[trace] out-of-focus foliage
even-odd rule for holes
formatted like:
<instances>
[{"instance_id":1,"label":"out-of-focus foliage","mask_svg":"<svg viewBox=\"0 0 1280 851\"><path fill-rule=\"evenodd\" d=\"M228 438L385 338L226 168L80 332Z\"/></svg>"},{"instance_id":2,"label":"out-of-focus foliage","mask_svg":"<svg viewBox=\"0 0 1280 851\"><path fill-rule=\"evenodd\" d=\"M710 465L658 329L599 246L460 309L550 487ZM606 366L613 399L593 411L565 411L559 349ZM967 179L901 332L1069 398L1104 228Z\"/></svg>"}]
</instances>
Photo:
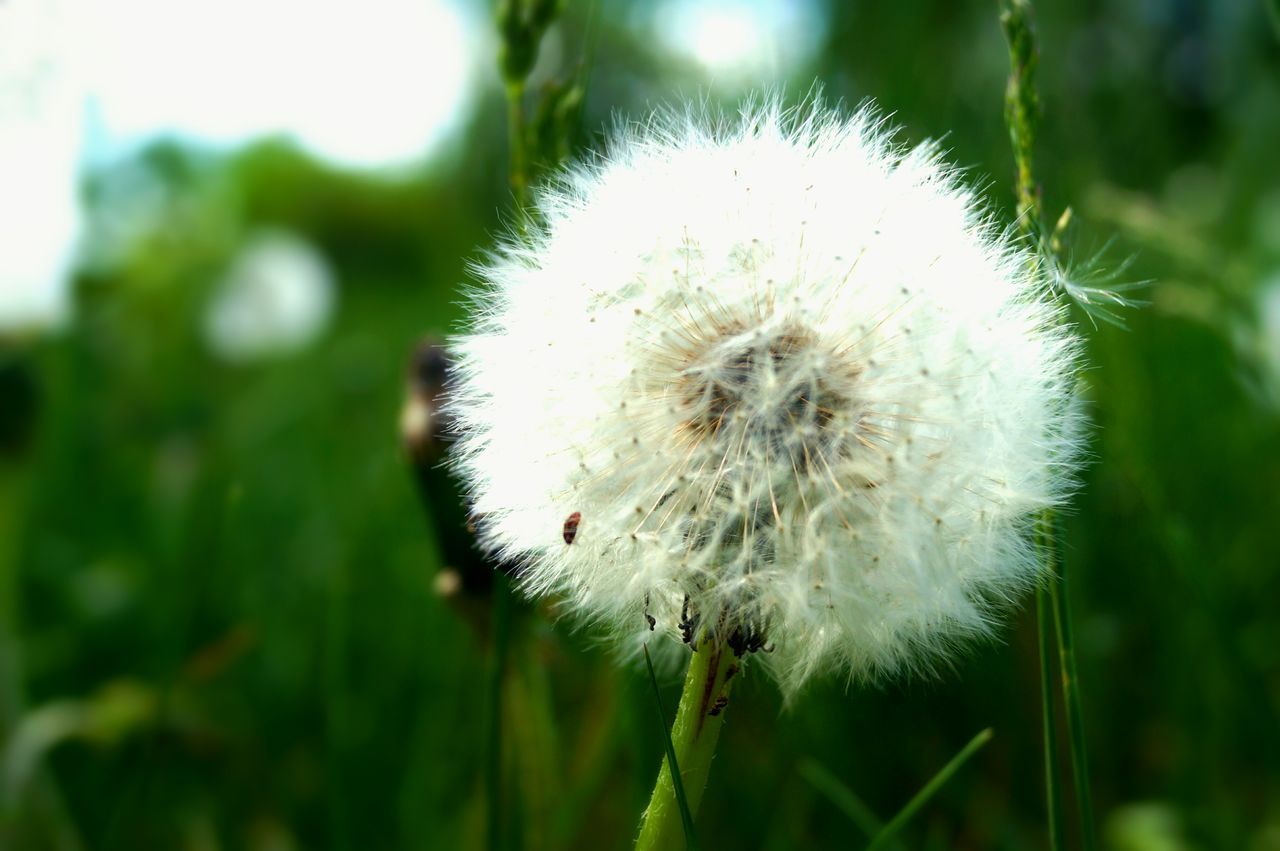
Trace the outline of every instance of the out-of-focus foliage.
<instances>
[{"instance_id":1,"label":"out-of-focus foliage","mask_svg":"<svg viewBox=\"0 0 1280 851\"><path fill-rule=\"evenodd\" d=\"M465 136L418 173L395 179L334 172L279 142L218 156L166 143L92 176L87 187L92 243L65 333L0 345L0 844L7 848L481 848L483 837L484 602L450 596L435 525L424 510L396 435L407 359L421 335L446 331L459 319L465 270L508 210L502 97L495 81ZM1062 531L1077 629L1097 809L1105 841L1116 849L1280 848L1280 376L1260 294L1280 270L1280 41L1262 2L1040 2L1042 117L1038 155L1047 211L1074 207L1082 259L1112 236L1114 261L1134 257L1125 277L1153 281L1121 328L1078 317L1088 336L1094 461ZM814 760L884 821L982 727L996 734L909 826L906 848L1035 849L1045 847L1035 628L1025 613L998 644L982 649L941 679L853 691L829 681L784 708L770 683L749 673L737 688L699 823L706 848L845 848L863 841L858 825L805 778ZM741 84L781 84L797 99L818 79L830 99L875 99L904 126L904 142L939 136L1010 219L1013 171L1001 106L1007 59L993 3L831 3L804 18L815 47L784 78L729 78L709 93L732 100ZM524 685L507 716L513 739L538 738L543 762L518 766L527 806L513 815L512 842L530 848L626 846L662 753L643 676L565 626L522 615ZM243 244L262 229L285 230L313 244L337 276L334 316L315 342L259 360L223 362L204 343L204 312ZM666 53L650 19L669 5L569 3L534 69L531 90L571 76L586 45L594 42L579 144L594 145L613 111L629 114L708 85L694 61ZM553 711L520 710L546 692Z\"/></svg>"}]
</instances>

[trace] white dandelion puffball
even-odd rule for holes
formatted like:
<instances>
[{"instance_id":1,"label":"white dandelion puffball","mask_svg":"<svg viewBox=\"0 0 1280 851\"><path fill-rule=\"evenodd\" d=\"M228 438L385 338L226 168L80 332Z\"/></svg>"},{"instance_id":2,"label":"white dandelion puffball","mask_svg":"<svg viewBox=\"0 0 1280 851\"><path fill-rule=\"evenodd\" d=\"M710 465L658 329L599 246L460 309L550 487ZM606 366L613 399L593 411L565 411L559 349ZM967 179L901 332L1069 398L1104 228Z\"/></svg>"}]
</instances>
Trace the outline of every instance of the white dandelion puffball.
<instances>
[{"instance_id":1,"label":"white dandelion puffball","mask_svg":"<svg viewBox=\"0 0 1280 851\"><path fill-rule=\"evenodd\" d=\"M1077 344L1022 252L1005 237L931 145L901 150L869 108L849 117L815 106L789 112L775 105L745 109L736 121L709 117L695 108L617 132L606 155L571 168L536 198L537 222L508 240L481 268L473 327L457 341L455 463L468 483L483 542L516 565L528 593L563 595L567 608L626 633L724 641L740 653L760 649L788 691L825 669L860 678L931 669L963 640L987 634L999 609L1041 576L1030 538L1036 512L1063 500L1077 455L1079 418L1073 394Z\"/></svg>"}]
</instances>

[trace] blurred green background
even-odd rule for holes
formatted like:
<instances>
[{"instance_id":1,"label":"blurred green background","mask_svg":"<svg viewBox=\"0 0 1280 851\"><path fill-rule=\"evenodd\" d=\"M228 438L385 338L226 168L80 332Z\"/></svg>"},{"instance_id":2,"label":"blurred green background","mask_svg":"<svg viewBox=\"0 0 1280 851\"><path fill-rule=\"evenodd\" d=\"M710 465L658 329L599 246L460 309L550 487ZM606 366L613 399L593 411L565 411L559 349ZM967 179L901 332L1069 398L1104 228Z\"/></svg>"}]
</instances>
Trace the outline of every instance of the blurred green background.
<instances>
[{"instance_id":1,"label":"blurred green background","mask_svg":"<svg viewBox=\"0 0 1280 851\"><path fill-rule=\"evenodd\" d=\"M425 507L397 431L410 356L420 338L456 328L466 271L510 213L504 108L491 35L474 43L481 76L465 121L425 162L386 173L331 166L281 137L230 149L165 138L91 167L82 182L88 229L68 323L54 332L0 331L0 849L427 849L484 847L485 716L489 690L484 583L441 581L454 519L443 490ZM1062 521L1100 832L1107 849L1280 849L1280 32L1265 3L1248 0L1045 0L1038 4L1043 112L1038 165L1048 216L1074 208L1076 253L1113 267L1132 257L1122 279L1150 281L1122 328L1077 317L1088 340L1093 457L1074 507ZM815 760L886 819L981 728L996 734L905 830L905 849L1037 849L1046 848L1036 629L1026 608L1006 631L937 679L863 688L820 682L787 708L768 679L749 673L735 695L698 825L706 849L858 848L863 833L803 775ZM544 43L531 90L586 77L585 101L571 122L575 147L596 147L610 118L701 91L731 104L746 90L775 84L797 100L818 80L829 99L879 101L912 141L938 137L1010 221L1013 171L1001 103L1008 60L993 2L877 3L701 3L725 14L708 25L691 3L571 3ZM620 668L592 636L525 612L516 625L523 684L508 715L509 845L531 848L627 848L662 750L651 694L640 669ZM309 272L332 278L333 311L308 339L275 346L220 342L209 315L235 277ZM265 240L289 258L255 267L243 252Z\"/></svg>"}]
</instances>

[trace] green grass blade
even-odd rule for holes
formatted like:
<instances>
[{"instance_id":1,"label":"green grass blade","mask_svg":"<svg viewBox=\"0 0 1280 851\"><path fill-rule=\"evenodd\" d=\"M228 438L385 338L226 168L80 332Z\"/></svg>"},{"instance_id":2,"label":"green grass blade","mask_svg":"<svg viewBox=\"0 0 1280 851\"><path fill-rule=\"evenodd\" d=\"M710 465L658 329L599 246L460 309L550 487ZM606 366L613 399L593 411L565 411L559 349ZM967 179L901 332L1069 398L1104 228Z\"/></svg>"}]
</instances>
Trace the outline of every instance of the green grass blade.
<instances>
[{"instance_id":1,"label":"green grass blade","mask_svg":"<svg viewBox=\"0 0 1280 851\"><path fill-rule=\"evenodd\" d=\"M1059 663L1068 735L1070 744L1074 787L1081 824L1081 846L1084 851L1094 851L1096 844L1086 742L1083 724L1082 706L1076 662L1065 573L1060 567L1057 581L1049 587L1053 611L1059 654Z\"/></svg>"},{"instance_id":2,"label":"green grass blade","mask_svg":"<svg viewBox=\"0 0 1280 851\"><path fill-rule=\"evenodd\" d=\"M488 848L498 851L503 847L503 692L511 616L511 593L506 575L496 569L492 589L491 612L491 637L488 701L485 736L486 772L485 781Z\"/></svg>"},{"instance_id":3,"label":"green grass blade","mask_svg":"<svg viewBox=\"0 0 1280 851\"><path fill-rule=\"evenodd\" d=\"M1056 743L1056 711L1053 669L1052 603L1047 589L1039 588L1036 593L1041 682L1041 692L1043 727L1043 744L1045 756L1045 780L1048 826L1051 851L1061 851L1065 847L1062 794L1059 784L1060 769Z\"/></svg>"},{"instance_id":4,"label":"green grass blade","mask_svg":"<svg viewBox=\"0 0 1280 851\"><path fill-rule=\"evenodd\" d=\"M800 775L839 809L870 839L878 835L884 827L883 822L877 817L866 803L833 774L812 758L802 761L798 767Z\"/></svg>"},{"instance_id":5,"label":"green grass blade","mask_svg":"<svg viewBox=\"0 0 1280 851\"><path fill-rule=\"evenodd\" d=\"M972 756L992 738L994 732L989 727L975 735L889 822L868 844L867 851L882 847L892 839L901 829Z\"/></svg>"},{"instance_id":6,"label":"green grass blade","mask_svg":"<svg viewBox=\"0 0 1280 851\"><path fill-rule=\"evenodd\" d=\"M647 645L643 649L646 664L659 716L659 725L661 729L676 801L680 812L687 848L691 851L697 851L698 847L692 813L689 806L678 764L675 748L669 732L659 687Z\"/></svg>"}]
</instances>

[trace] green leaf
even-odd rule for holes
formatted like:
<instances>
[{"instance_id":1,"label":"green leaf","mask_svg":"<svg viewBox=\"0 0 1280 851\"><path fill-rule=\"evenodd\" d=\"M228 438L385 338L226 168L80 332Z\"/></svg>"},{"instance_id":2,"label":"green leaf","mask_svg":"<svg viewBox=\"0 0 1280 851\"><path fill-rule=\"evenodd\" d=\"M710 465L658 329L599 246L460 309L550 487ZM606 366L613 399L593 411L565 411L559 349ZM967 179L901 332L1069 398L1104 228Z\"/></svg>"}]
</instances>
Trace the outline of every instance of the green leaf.
<instances>
[{"instance_id":1,"label":"green leaf","mask_svg":"<svg viewBox=\"0 0 1280 851\"><path fill-rule=\"evenodd\" d=\"M659 722L665 747L676 800L681 816L688 851L697 851L698 846L694 826L692 813L688 804L673 742L668 731L668 725L656 676L648 649L647 643L644 647L644 655L651 685L658 710Z\"/></svg>"},{"instance_id":2,"label":"green leaf","mask_svg":"<svg viewBox=\"0 0 1280 851\"><path fill-rule=\"evenodd\" d=\"M840 809L868 838L876 837L883 829L884 825L867 804L837 777L811 757L803 761L798 768L802 777Z\"/></svg>"},{"instance_id":3,"label":"green leaf","mask_svg":"<svg viewBox=\"0 0 1280 851\"><path fill-rule=\"evenodd\" d=\"M986 744L993 737L993 731L989 727L980 732L919 791L890 821L872 840L867 847L867 851L881 847L891 840L901 829L957 771L969 758Z\"/></svg>"}]
</instances>

